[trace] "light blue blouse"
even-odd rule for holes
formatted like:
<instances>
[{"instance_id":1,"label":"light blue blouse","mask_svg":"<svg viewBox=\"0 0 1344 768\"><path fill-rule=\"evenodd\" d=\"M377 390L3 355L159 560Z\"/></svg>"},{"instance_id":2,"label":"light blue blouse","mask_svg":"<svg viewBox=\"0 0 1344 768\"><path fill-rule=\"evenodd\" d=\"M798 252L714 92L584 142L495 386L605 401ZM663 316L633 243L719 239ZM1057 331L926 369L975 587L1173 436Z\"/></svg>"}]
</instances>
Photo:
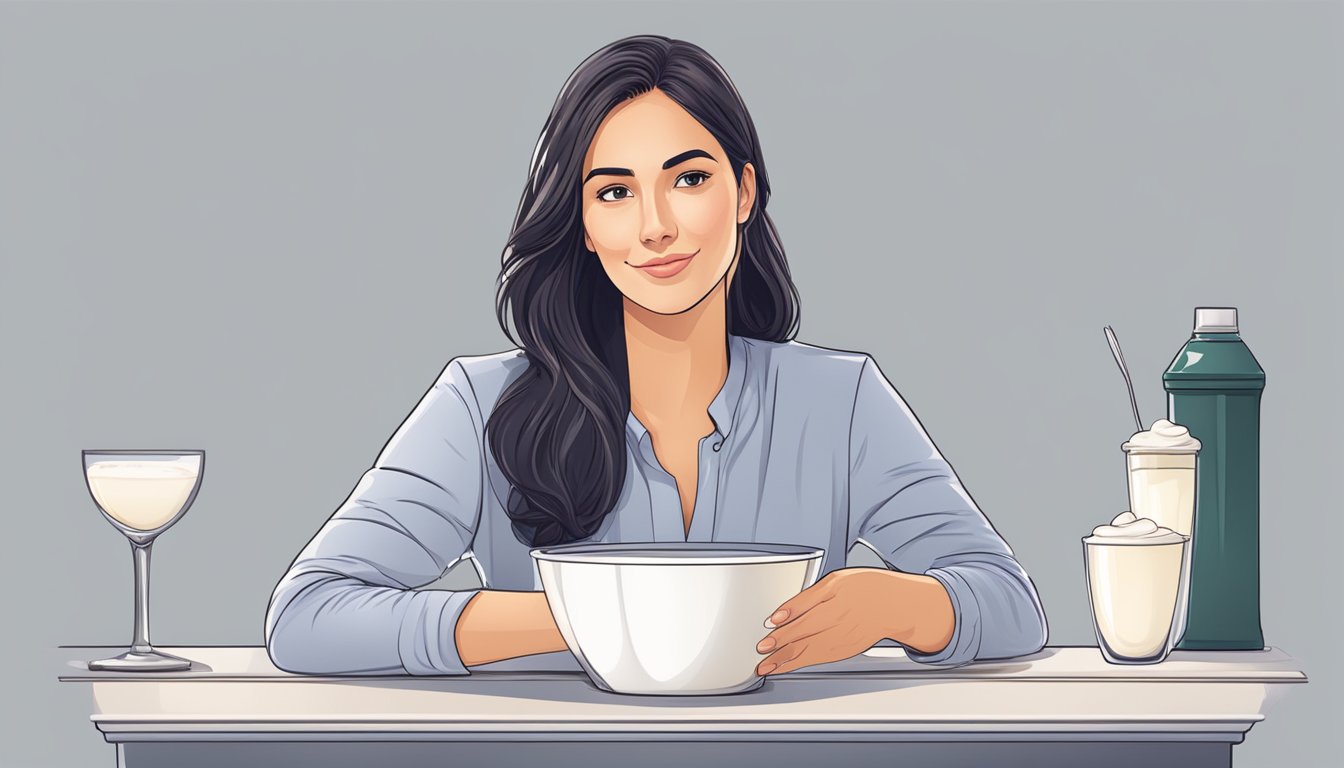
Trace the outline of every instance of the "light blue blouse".
<instances>
[{"instance_id":1,"label":"light blue blouse","mask_svg":"<svg viewBox=\"0 0 1344 768\"><path fill-rule=\"evenodd\" d=\"M975 505L908 407L868 355L791 342L772 343L730 335L728 378L708 409L716 430L700 441L698 482L691 527L687 536L675 479L658 464L648 432L632 413L627 420L628 468L616 506L589 542L761 542L796 544L825 549L821 575L844 566L849 547L861 541L897 570L931 576L946 586L955 610L955 633L946 647L933 655L906 649L911 660L949 665L1033 653L1046 643L1046 620L1034 586L1008 547ZM474 590L417 589L438 579L464 556L474 557L486 589L541 590L539 574L527 547L515 538L505 508L509 488L482 435L489 416L504 388L528 365L520 349L493 355L454 358L394 435L350 496L304 547L274 590L264 624L268 653L278 668L301 673L449 675L468 674L454 646L454 628Z\"/></svg>"}]
</instances>

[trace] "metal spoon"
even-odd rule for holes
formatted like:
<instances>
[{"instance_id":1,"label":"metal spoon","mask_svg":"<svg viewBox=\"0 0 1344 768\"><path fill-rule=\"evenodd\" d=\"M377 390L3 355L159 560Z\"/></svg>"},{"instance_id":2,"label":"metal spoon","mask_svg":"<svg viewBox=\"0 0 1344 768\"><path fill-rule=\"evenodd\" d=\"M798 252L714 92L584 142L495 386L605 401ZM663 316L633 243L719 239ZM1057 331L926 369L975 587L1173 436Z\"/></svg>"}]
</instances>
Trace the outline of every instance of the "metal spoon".
<instances>
[{"instance_id":1,"label":"metal spoon","mask_svg":"<svg viewBox=\"0 0 1344 768\"><path fill-rule=\"evenodd\" d=\"M1110 325L1104 327L1104 331L1114 357L1121 371L1126 383L1138 432L1144 431L1144 427L1140 417L1132 381L1125 362L1117 339Z\"/></svg>"}]
</instances>

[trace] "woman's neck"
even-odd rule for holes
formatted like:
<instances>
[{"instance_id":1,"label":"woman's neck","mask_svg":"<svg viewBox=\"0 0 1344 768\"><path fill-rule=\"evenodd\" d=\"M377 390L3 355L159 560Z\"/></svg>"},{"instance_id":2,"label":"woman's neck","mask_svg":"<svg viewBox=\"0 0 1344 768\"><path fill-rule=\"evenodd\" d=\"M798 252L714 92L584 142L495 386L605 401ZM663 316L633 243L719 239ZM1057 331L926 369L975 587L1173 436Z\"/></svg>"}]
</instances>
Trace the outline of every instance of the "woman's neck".
<instances>
[{"instance_id":1,"label":"woman's neck","mask_svg":"<svg viewBox=\"0 0 1344 768\"><path fill-rule=\"evenodd\" d=\"M721 282L695 307L676 315L663 315L652 312L626 299L623 312L630 381L631 410L646 428L656 431L662 427L698 428L700 419L706 418L708 405L722 388L728 369L726 294L727 280Z\"/></svg>"}]
</instances>

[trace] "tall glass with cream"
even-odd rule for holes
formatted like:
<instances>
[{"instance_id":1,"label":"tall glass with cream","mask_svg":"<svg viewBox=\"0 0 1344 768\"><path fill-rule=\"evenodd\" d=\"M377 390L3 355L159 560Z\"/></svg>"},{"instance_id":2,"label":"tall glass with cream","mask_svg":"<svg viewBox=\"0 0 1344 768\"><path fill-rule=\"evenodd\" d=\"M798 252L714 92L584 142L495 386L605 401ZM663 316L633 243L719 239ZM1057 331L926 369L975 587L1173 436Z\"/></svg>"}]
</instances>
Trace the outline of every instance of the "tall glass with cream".
<instances>
[{"instance_id":1,"label":"tall glass with cream","mask_svg":"<svg viewBox=\"0 0 1344 768\"><path fill-rule=\"evenodd\" d=\"M1136 518L1146 519L1192 540L1196 503L1196 463L1201 443L1191 435L1186 427L1159 418L1150 429L1136 433L1121 446L1126 456L1130 510ZM1187 575L1185 590L1180 596L1176 619L1176 641L1184 634L1188 612L1188 576L1194 546L1192 541L1185 549L1184 571Z\"/></svg>"},{"instance_id":2,"label":"tall glass with cream","mask_svg":"<svg viewBox=\"0 0 1344 768\"><path fill-rule=\"evenodd\" d=\"M113 658L90 661L87 666L93 670L146 671L169 671L190 669L190 661L157 651L150 645L148 614L150 549L154 540L176 522L192 504L199 488L204 465L204 450L171 451L151 450L85 450L82 455L85 480L95 503L108 521L131 541L135 568L135 609L133 642L127 652Z\"/></svg>"},{"instance_id":3,"label":"tall glass with cream","mask_svg":"<svg viewBox=\"0 0 1344 768\"><path fill-rule=\"evenodd\" d=\"M1187 591L1188 537L1126 511L1106 525L1097 526L1091 535L1083 539L1089 601L1101 652L1107 661L1118 664L1156 663L1165 659L1178 639L1178 608Z\"/></svg>"}]
</instances>

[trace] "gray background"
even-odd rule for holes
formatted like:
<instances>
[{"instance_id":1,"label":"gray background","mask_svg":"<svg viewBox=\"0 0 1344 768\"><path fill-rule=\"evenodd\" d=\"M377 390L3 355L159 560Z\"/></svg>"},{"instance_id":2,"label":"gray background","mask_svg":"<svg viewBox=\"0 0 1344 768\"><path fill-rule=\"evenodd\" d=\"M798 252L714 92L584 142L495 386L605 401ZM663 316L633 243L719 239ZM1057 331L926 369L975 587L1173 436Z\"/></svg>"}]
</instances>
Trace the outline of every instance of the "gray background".
<instances>
[{"instance_id":1,"label":"gray background","mask_svg":"<svg viewBox=\"0 0 1344 768\"><path fill-rule=\"evenodd\" d=\"M1340 467L1339 266L1344 236L1344 14L1336 3L575 4L182 3L0 4L0 308L6 604L1 765L110 765L113 753L90 725L88 688L55 683L64 645L130 642L132 565L126 540L100 518L78 473L80 448L183 447L208 451L207 473L196 505L153 549L152 638L159 644L260 644L267 596L293 556L337 507L450 357L508 348L493 318L494 277L535 139L563 79L593 49L629 33L656 32L700 43L728 69L757 122L775 195L770 202L804 301L801 341L873 353L1035 580L1049 617L1051 644L1092 644L1078 538L1127 506L1120 444L1133 429L1127 398L1100 327L1116 327L1148 422L1165 412L1159 375L1188 336L1195 305L1239 306L1244 337L1269 373L1263 409L1261 557L1265 640L1295 656L1309 675L1234 752L1241 767L1321 763L1340 714L1338 580L1341 506L1330 492Z\"/></svg>"}]
</instances>

